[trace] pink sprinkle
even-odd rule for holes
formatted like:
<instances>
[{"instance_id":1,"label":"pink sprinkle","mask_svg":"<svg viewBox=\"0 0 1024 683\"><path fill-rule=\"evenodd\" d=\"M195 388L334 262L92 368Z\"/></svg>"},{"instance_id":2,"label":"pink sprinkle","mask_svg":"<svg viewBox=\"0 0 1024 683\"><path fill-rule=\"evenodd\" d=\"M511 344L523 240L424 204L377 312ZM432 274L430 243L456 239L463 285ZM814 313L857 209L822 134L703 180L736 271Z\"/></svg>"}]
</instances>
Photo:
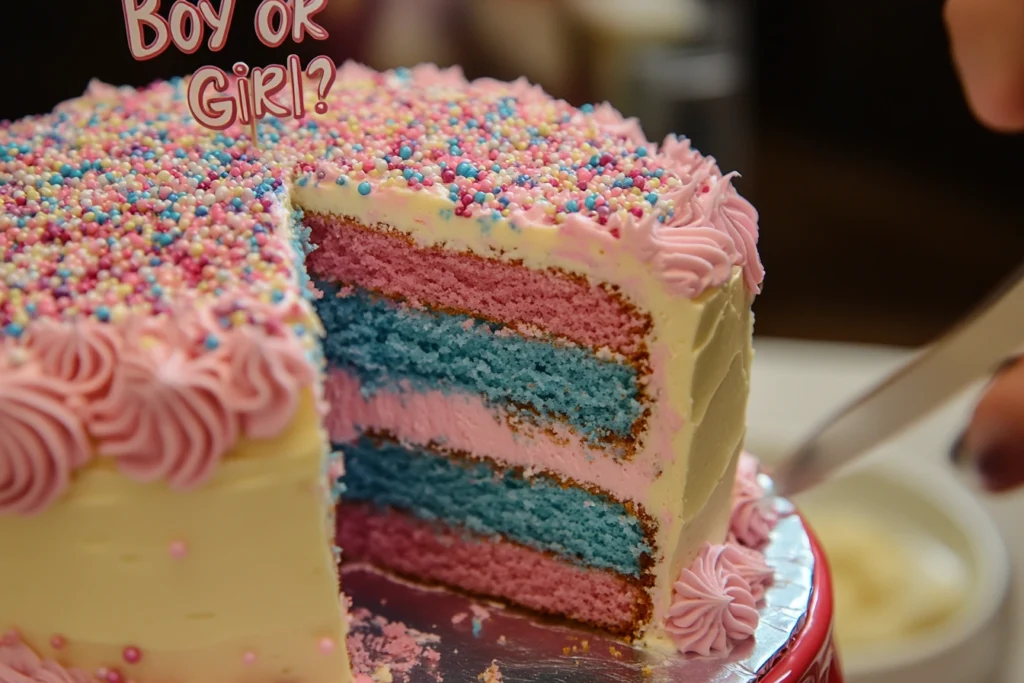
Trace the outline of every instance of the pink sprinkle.
<instances>
[{"instance_id":1,"label":"pink sprinkle","mask_svg":"<svg viewBox=\"0 0 1024 683\"><path fill-rule=\"evenodd\" d=\"M333 638L325 637L321 638L318 644L318 648L322 654L329 654L335 650L336 644Z\"/></svg>"},{"instance_id":2,"label":"pink sprinkle","mask_svg":"<svg viewBox=\"0 0 1024 683\"><path fill-rule=\"evenodd\" d=\"M138 647L129 646L124 649L122 654L123 658L127 663L132 664L138 663L141 660L142 654Z\"/></svg>"},{"instance_id":3,"label":"pink sprinkle","mask_svg":"<svg viewBox=\"0 0 1024 683\"><path fill-rule=\"evenodd\" d=\"M256 655L253 651L248 651L243 654L242 659L244 664L248 665L252 665L256 660Z\"/></svg>"},{"instance_id":4,"label":"pink sprinkle","mask_svg":"<svg viewBox=\"0 0 1024 683\"><path fill-rule=\"evenodd\" d=\"M50 643L53 648L59 650L66 646L66 640L63 636L59 635L55 635L50 638Z\"/></svg>"},{"instance_id":5,"label":"pink sprinkle","mask_svg":"<svg viewBox=\"0 0 1024 683\"><path fill-rule=\"evenodd\" d=\"M117 670L109 670L106 674L106 679L107 683L124 683L124 678L122 674Z\"/></svg>"},{"instance_id":6,"label":"pink sprinkle","mask_svg":"<svg viewBox=\"0 0 1024 683\"><path fill-rule=\"evenodd\" d=\"M175 559L183 559L188 553L188 547L186 543L182 541L174 541L169 546L168 551L171 557Z\"/></svg>"}]
</instances>

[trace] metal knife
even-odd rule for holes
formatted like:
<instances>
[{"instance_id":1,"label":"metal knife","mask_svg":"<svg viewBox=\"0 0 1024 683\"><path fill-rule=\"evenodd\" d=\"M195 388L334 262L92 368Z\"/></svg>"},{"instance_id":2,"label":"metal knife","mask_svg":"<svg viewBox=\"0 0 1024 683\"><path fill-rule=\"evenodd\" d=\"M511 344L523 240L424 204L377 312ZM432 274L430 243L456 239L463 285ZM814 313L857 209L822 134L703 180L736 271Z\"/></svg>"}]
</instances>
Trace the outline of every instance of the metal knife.
<instances>
[{"instance_id":1,"label":"metal knife","mask_svg":"<svg viewBox=\"0 0 1024 683\"><path fill-rule=\"evenodd\" d=\"M807 440L780 463L771 474L771 493L778 497L788 498L821 483L850 462L899 433L947 402L976 380L990 373L1009 356L1020 350L1024 340L1024 267L1021 267L988 301L958 323L942 337L904 365L854 400L822 424Z\"/></svg>"}]
</instances>

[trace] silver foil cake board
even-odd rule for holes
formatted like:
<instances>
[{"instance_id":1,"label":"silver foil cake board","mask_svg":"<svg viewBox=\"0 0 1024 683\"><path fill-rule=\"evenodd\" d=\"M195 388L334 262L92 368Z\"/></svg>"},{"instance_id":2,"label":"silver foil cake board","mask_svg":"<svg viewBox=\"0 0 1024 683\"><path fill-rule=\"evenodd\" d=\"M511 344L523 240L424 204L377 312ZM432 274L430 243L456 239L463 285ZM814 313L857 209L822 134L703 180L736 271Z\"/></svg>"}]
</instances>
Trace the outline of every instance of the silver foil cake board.
<instances>
[{"instance_id":1,"label":"silver foil cake board","mask_svg":"<svg viewBox=\"0 0 1024 683\"><path fill-rule=\"evenodd\" d=\"M392 671L393 681L416 683L473 683L495 662L505 683L753 683L782 652L804 623L810 603L815 562L809 536L799 516L785 514L772 534L764 556L775 572L775 581L766 593L755 638L737 646L728 657L671 656L634 647L594 631L552 622L449 591L416 586L363 566L345 567L342 578L344 592L352 599L353 610L400 623L422 635L425 648L437 654L422 659L407 671ZM374 668L394 657L383 640L377 642L378 651L366 647ZM352 627L356 634L373 628L364 619L357 619ZM793 510L785 503L779 503L784 514Z\"/></svg>"}]
</instances>

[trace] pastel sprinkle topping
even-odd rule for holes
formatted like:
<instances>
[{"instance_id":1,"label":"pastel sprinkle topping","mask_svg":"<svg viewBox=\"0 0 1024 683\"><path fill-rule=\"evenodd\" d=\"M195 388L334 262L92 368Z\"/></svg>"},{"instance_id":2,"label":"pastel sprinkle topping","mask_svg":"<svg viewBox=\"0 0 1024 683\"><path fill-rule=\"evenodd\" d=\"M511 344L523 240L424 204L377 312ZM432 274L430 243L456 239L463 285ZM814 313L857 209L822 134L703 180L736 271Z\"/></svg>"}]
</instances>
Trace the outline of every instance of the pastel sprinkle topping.
<instances>
[{"instance_id":1,"label":"pastel sprinkle topping","mask_svg":"<svg viewBox=\"0 0 1024 683\"><path fill-rule=\"evenodd\" d=\"M131 315L167 314L183 295L203 299L275 302L305 286L296 245L278 237L293 219L285 209L289 182L301 187L329 183L371 198L382 188L426 192L451 203L443 215L491 220L527 211L531 223L558 225L570 218L589 220L620 238L619 224L651 218L666 224L689 219L691 196L709 193L717 175L660 154L635 125L605 106L576 108L524 82L465 81L460 71L427 66L381 74L352 63L340 67L325 117L310 112L301 120L265 120L258 128L258 148L244 126L216 133L199 126L187 111L185 82L179 79L136 91L93 84L84 97L64 103L51 114L0 124L0 336L19 338L34 318L91 319L115 323ZM242 313L224 319L227 327L245 322ZM466 229L481 229L476 219Z\"/></svg>"}]
</instances>

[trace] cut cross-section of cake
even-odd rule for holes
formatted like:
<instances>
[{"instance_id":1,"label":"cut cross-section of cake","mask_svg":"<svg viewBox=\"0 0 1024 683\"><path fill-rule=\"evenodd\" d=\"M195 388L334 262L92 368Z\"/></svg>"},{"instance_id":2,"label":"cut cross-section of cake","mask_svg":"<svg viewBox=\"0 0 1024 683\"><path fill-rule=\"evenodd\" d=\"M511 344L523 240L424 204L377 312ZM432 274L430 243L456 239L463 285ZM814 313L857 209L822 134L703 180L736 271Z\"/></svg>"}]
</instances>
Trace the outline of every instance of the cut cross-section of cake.
<instances>
[{"instance_id":1,"label":"cut cross-section of cake","mask_svg":"<svg viewBox=\"0 0 1024 683\"><path fill-rule=\"evenodd\" d=\"M298 176L291 200L303 209L315 245L306 266L322 295L315 304L327 332L329 434L346 459L345 498L337 519L345 558L367 560L404 574L581 621L624 636L639 636L666 614L674 582L705 542L725 539L736 460L743 444L752 322L749 306L763 276L756 251L756 214L710 159L702 158L685 140L669 139L659 148L645 140L638 126L607 107L577 109L525 83L465 82L458 74L425 69L383 77L353 66L343 69L340 105L359 125L315 133L332 136L335 151Z\"/></svg>"},{"instance_id":2,"label":"cut cross-section of cake","mask_svg":"<svg viewBox=\"0 0 1024 683\"><path fill-rule=\"evenodd\" d=\"M707 543L725 543L744 422L751 348L751 303L761 283L756 214L714 163L674 136L655 146L608 105L577 109L524 82L466 81L459 71L426 66L382 74L349 63L340 69L324 115L261 123L257 148L242 128L211 133L190 117L181 80L135 90L98 85L48 115L0 125L0 624L0 671L28 661L142 683L222 683L233 680L344 683L350 679L332 538L345 562L366 561L396 573L574 620L628 638L661 639L674 601L673 585Z\"/></svg>"}]
</instances>

